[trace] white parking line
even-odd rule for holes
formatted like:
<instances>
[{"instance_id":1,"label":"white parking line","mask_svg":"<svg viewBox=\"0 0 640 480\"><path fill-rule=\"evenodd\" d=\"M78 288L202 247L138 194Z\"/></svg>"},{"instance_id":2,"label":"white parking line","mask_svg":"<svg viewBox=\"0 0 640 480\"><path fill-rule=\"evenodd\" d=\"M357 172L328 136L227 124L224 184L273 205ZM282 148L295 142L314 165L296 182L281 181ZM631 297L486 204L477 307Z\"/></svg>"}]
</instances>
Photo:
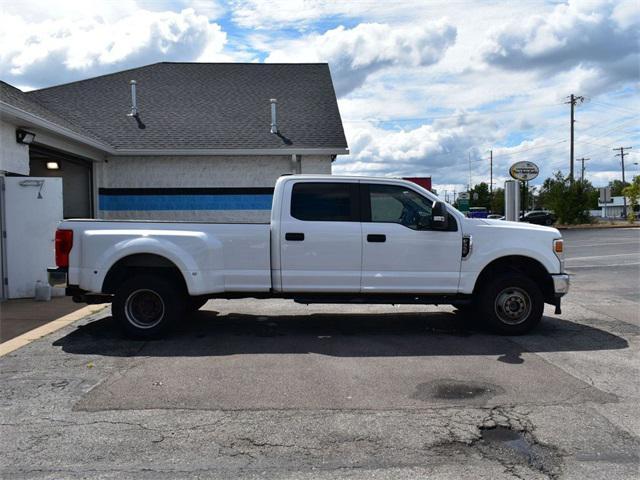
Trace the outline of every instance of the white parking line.
<instances>
[{"instance_id":1,"label":"white parking line","mask_svg":"<svg viewBox=\"0 0 640 480\"><path fill-rule=\"evenodd\" d=\"M568 244L564 246L567 248L571 248L594 247L600 246L619 245L636 245L640 246L640 241L635 241L637 242L617 242L605 243L587 244L583 245L575 244Z\"/></svg>"},{"instance_id":2,"label":"white parking line","mask_svg":"<svg viewBox=\"0 0 640 480\"><path fill-rule=\"evenodd\" d=\"M592 256L578 257L567 257L566 260L584 260L588 259L609 258L614 257L629 256L633 256L637 257L640 253L632 253L619 254L605 255Z\"/></svg>"},{"instance_id":3,"label":"white parking line","mask_svg":"<svg viewBox=\"0 0 640 480\"><path fill-rule=\"evenodd\" d=\"M569 273L571 269L582 268L597 268L610 267L625 266L629 266L640 265L640 262L630 262L632 263L610 264L603 264L581 265L567 265L566 268Z\"/></svg>"}]
</instances>

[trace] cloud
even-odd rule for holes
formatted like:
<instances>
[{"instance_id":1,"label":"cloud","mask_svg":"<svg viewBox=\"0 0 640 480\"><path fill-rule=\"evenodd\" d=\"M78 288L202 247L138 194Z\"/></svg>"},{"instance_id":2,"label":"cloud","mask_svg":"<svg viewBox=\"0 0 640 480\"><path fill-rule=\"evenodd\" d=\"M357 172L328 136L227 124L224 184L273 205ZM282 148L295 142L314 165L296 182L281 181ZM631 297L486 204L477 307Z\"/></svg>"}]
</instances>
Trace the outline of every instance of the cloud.
<instances>
[{"instance_id":1,"label":"cloud","mask_svg":"<svg viewBox=\"0 0 640 480\"><path fill-rule=\"evenodd\" d=\"M208 61L224 58L222 51L226 42L226 35L217 24L209 22L206 16L196 14L193 9L185 9L178 13L169 11L155 12L135 9L116 19L107 20L101 15L79 18L60 18L44 20L34 24L17 15L5 14L1 20L4 28L0 34L0 74L5 81L34 87L45 86L75 80L160 61L187 61L197 59L204 55Z\"/></svg>"},{"instance_id":2,"label":"cloud","mask_svg":"<svg viewBox=\"0 0 640 480\"><path fill-rule=\"evenodd\" d=\"M363 84L367 77L373 73L391 66L428 66L439 61L448 47L455 42L456 28L445 20L423 24L418 27L394 27L387 24L371 23L362 23L351 29L340 26L321 35L312 35L302 39L290 41L281 47L271 51L265 62L329 62L331 67L337 94L341 97Z\"/></svg>"},{"instance_id":3,"label":"cloud","mask_svg":"<svg viewBox=\"0 0 640 480\"><path fill-rule=\"evenodd\" d=\"M480 146L492 143L500 133L491 119L467 119L464 114L456 118L437 121L431 124L424 124L413 128L394 130L388 130L372 123L360 124L347 130L348 140L351 152L349 158L339 158L334 165L334 173L397 176L419 176L430 175L439 183L459 183L468 180L469 158L471 158L472 175L477 175L476 171L481 165L481 160L484 154Z\"/></svg>"},{"instance_id":4,"label":"cloud","mask_svg":"<svg viewBox=\"0 0 640 480\"><path fill-rule=\"evenodd\" d=\"M575 68L596 71L596 75L607 77L595 83L596 88L602 89L604 84L618 83L637 79L639 74L638 33L640 26L640 11L635 0L618 2L597 0L593 1L574 1L556 6L551 12L545 15L534 15L508 24L495 31L483 46L481 56L487 64L509 70L536 70L543 75L565 72Z\"/></svg>"}]
</instances>

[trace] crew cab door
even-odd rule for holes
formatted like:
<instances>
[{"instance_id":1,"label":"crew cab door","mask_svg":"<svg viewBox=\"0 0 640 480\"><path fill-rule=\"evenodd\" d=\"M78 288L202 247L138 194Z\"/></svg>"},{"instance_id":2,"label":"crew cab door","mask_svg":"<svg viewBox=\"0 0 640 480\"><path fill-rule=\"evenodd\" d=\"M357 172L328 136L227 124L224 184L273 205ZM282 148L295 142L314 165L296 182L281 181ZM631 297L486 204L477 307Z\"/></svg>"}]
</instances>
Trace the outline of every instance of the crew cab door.
<instances>
[{"instance_id":1,"label":"crew cab door","mask_svg":"<svg viewBox=\"0 0 640 480\"><path fill-rule=\"evenodd\" d=\"M280 220L280 258L282 291L287 292L359 292L362 262L362 234L359 214L358 183L334 180L324 181L319 180L307 181L300 180L286 184Z\"/></svg>"},{"instance_id":2,"label":"crew cab door","mask_svg":"<svg viewBox=\"0 0 640 480\"><path fill-rule=\"evenodd\" d=\"M447 231L430 229L432 201L418 192L406 186L363 182L361 185L363 265L362 278L362 292L411 293L455 293L458 289L461 259L462 234L454 216L449 213L449 226Z\"/></svg>"}]
</instances>

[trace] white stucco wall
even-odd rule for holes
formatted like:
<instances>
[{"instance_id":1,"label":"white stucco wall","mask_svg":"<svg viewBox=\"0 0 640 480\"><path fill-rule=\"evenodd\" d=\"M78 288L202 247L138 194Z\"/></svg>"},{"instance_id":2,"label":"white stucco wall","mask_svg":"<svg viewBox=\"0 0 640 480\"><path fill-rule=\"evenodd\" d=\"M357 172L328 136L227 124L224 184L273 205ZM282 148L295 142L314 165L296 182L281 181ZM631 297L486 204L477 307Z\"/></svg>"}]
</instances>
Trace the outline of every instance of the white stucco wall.
<instances>
[{"instance_id":1,"label":"white stucco wall","mask_svg":"<svg viewBox=\"0 0 640 480\"><path fill-rule=\"evenodd\" d=\"M16 133L17 125L10 123L5 120L0 118L0 171L25 175L29 175L29 159L28 146L16 142Z\"/></svg>"},{"instance_id":2,"label":"white stucco wall","mask_svg":"<svg viewBox=\"0 0 640 480\"><path fill-rule=\"evenodd\" d=\"M100 188L223 188L261 187L272 188L277 180L282 174L293 173L291 155L277 156L197 156L109 157L105 163L95 164L96 191ZM108 219L147 219L214 222L268 222L270 214L268 210L157 210L143 211L139 210L109 211L98 209L98 217ZM331 156L302 156L302 173L331 173Z\"/></svg>"}]
</instances>

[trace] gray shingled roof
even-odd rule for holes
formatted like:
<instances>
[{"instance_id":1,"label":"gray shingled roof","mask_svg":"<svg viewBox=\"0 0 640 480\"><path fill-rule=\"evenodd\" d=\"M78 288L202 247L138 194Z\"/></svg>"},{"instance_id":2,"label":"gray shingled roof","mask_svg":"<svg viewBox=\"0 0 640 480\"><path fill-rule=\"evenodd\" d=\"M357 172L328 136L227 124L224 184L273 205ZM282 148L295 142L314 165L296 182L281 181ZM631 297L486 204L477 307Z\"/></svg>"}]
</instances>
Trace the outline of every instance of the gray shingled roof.
<instances>
[{"instance_id":1,"label":"gray shingled roof","mask_svg":"<svg viewBox=\"0 0 640 480\"><path fill-rule=\"evenodd\" d=\"M4 102L10 105L26 112L37 116L45 120L49 121L83 136L96 140L101 141L100 137L85 129L79 126L74 124L65 118L49 110L35 100L26 93L0 80L0 101Z\"/></svg>"},{"instance_id":2,"label":"gray shingled roof","mask_svg":"<svg viewBox=\"0 0 640 480\"><path fill-rule=\"evenodd\" d=\"M27 99L89 132L117 149L206 149L347 148L346 142L328 64L158 63L152 65L26 93ZM134 119L126 116L130 107L130 82L133 78L137 83L138 111L147 129L139 129ZM278 123L281 133L292 143L288 144L270 132L270 98L278 99Z\"/></svg>"}]
</instances>

